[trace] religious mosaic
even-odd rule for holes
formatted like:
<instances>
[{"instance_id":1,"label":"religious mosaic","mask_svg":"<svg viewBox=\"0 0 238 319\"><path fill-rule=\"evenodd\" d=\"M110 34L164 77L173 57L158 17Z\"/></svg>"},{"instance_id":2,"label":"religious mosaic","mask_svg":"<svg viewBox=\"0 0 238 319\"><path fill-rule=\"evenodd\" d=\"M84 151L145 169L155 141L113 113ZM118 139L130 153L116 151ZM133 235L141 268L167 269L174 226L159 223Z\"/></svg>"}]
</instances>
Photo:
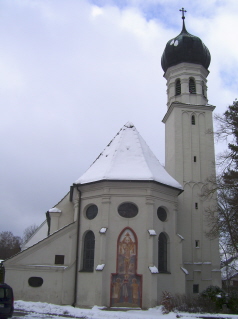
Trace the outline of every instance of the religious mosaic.
<instances>
[{"instance_id":1,"label":"religious mosaic","mask_svg":"<svg viewBox=\"0 0 238 319\"><path fill-rule=\"evenodd\" d=\"M142 287L142 276L136 273L137 265L137 241L136 236L132 230L127 227L119 236L117 247L117 274L112 274L111 283L111 307L141 307L141 303L142 295L141 297Z\"/></svg>"}]
</instances>

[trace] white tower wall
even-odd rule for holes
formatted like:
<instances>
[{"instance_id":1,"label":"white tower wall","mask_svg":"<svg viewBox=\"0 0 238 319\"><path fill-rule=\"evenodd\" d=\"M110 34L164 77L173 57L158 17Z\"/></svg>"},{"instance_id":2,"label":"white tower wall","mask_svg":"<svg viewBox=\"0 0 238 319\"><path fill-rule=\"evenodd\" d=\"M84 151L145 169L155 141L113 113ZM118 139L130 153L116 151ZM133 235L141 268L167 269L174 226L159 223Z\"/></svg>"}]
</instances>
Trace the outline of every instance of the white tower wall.
<instances>
[{"instance_id":1,"label":"white tower wall","mask_svg":"<svg viewBox=\"0 0 238 319\"><path fill-rule=\"evenodd\" d=\"M214 199L204 201L201 196L202 190L210 177L215 175L215 167L214 144L213 135L209 132L213 132L213 124L212 113L215 107L207 104L207 100L202 91L202 84L206 83L206 78L208 71L202 66L189 63L181 63L168 69L165 75L167 80L168 94L168 110L163 120L165 124L166 148L166 169L184 188L184 192L178 197L178 231L184 237L183 250L183 267L189 271L187 278L186 290L188 294L193 293L194 289L194 285L198 285L199 292L211 285L221 285L220 270L219 245L218 240L209 240L204 232L208 229L205 211L207 207L213 204ZM195 78L196 88L196 94L189 94L189 77ZM175 86L176 78L180 78L181 84L181 94L176 95Z\"/></svg>"},{"instance_id":2,"label":"white tower wall","mask_svg":"<svg viewBox=\"0 0 238 319\"><path fill-rule=\"evenodd\" d=\"M207 82L206 78L209 73L204 67L198 64L186 63L181 63L169 68L166 72L164 76L167 81L167 94L168 100L167 104L168 108L173 102L178 102L196 105L206 105L208 101L207 98L207 88L206 84ZM190 94L189 89L189 78L193 78L195 82L196 86L196 94ZM176 95L175 90L175 83L177 79L180 79L181 85L181 94Z\"/></svg>"}]
</instances>

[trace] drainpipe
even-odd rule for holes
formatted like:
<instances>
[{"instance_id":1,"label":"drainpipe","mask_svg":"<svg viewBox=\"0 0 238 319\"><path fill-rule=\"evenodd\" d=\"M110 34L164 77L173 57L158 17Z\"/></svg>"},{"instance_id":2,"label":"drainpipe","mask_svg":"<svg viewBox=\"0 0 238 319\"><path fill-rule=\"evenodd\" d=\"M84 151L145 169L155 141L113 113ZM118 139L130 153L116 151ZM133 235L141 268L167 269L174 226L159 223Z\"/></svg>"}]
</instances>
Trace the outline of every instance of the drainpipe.
<instances>
[{"instance_id":1,"label":"drainpipe","mask_svg":"<svg viewBox=\"0 0 238 319\"><path fill-rule=\"evenodd\" d=\"M77 302L77 296L78 278L78 268L79 246L79 236L80 230L79 232L80 224L80 217L81 199L81 192L77 185L74 185L74 187L76 187L78 192L79 192L78 208L78 212L77 229L76 246L76 254L75 271L75 275L74 296L74 300L72 306L75 307Z\"/></svg>"},{"instance_id":2,"label":"drainpipe","mask_svg":"<svg viewBox=\"0 0 238 319\"><path fill-rule=\"evenodd\" d=\"M50 234L51 219L49 212L48 210L46 213L46 218L48 227L47 236L51 235Z\"/></svg>"}]
</instances>

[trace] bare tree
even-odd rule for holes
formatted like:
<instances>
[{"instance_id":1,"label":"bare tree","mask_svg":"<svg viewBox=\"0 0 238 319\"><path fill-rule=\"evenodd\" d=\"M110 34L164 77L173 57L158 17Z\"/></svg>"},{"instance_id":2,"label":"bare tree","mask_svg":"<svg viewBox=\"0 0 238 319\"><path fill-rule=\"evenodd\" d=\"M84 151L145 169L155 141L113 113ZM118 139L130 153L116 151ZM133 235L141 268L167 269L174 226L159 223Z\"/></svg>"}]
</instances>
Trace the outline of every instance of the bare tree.
<instances>
[{"instance_id":1,"label":"bare tree","mask_svg":"<svg viewBox=\"0 0 238 319\"><path fill-rule=\"evenodd\" d=\"M212 177L208 182L206 187L203 192L202 196L206 198L212 196L217 196L218 200L218 204L207 208L205 213L207 218L208 224L210 228L206 235L211 238L219 237L220 241L221 253L222 258L221 267L226 268L228 276L238 271L237 262L238 264L238 101L236 100L231 104L223 115L216 115L215 118L218 124L218 128L215 134L218 140L226 140L228 143L228 149L218 157L218 166L220 173L216 178Z\"/></svg>"},{"instance_id":2,"label":"bare tree","mask_svg":"<svg viewBox=\"0 0 238 319\"><path fill-rule=\"evenodd\" d=\"M22 241L20 237L16 236L13 235L12 232L8 231L4 231L0 233L0 259L2 259L4 260L14 255L20 251L20 249Z\"/></svg>"},{"instance_id":3,"label":"bare tree","mask_svg":"<svg viewBox=\"0 0 238 319\"><path fill-rule=\"evenodd\" d=\"M35 225L31 225L27 227L24 231L22 241L24 243L35 233L38 228L38 226L34 224Z\"/></svg>"}]
</instances>

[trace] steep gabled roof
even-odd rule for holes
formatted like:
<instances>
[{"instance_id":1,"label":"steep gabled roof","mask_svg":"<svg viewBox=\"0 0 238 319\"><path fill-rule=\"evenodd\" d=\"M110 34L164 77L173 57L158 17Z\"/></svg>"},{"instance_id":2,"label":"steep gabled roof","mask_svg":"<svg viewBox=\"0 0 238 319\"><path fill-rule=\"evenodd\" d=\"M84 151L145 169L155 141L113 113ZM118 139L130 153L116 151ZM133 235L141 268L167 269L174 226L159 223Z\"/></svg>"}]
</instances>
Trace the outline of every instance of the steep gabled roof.
<instances>
[{"instance_id":1,"label":"steep gabled roof","mask_svg":"<svg viewBox=\"0 0 238 319\"><path fill-rule=\"evenodd\" d=\"M174 178L170 176L150 149L133 124L128 122L122 128L89 168L75 183L78 184L83 184L103 180L123 180L146 181L153 181L177 188L182 189L182 187Z\"/></svg>"},{"instance_id":2,"label":"steep gabled roof","mask_svg":"<svg viewBox=\"0 0 238 319\"><path fill-rule=\"evenodd\" d=\"M76 225L76 224L75 220L74 222L68 224L57 230L48 236L40 240L31 246L27 247L26 249L22 250L16 254L8 258L3 261L4 263L7 262L15 257L16 257L21 254L23 254L28 251L29 251L41 243L43 243L51 240L61 232L62 232L71 226Z\"/></svg>"}]
</instances>

